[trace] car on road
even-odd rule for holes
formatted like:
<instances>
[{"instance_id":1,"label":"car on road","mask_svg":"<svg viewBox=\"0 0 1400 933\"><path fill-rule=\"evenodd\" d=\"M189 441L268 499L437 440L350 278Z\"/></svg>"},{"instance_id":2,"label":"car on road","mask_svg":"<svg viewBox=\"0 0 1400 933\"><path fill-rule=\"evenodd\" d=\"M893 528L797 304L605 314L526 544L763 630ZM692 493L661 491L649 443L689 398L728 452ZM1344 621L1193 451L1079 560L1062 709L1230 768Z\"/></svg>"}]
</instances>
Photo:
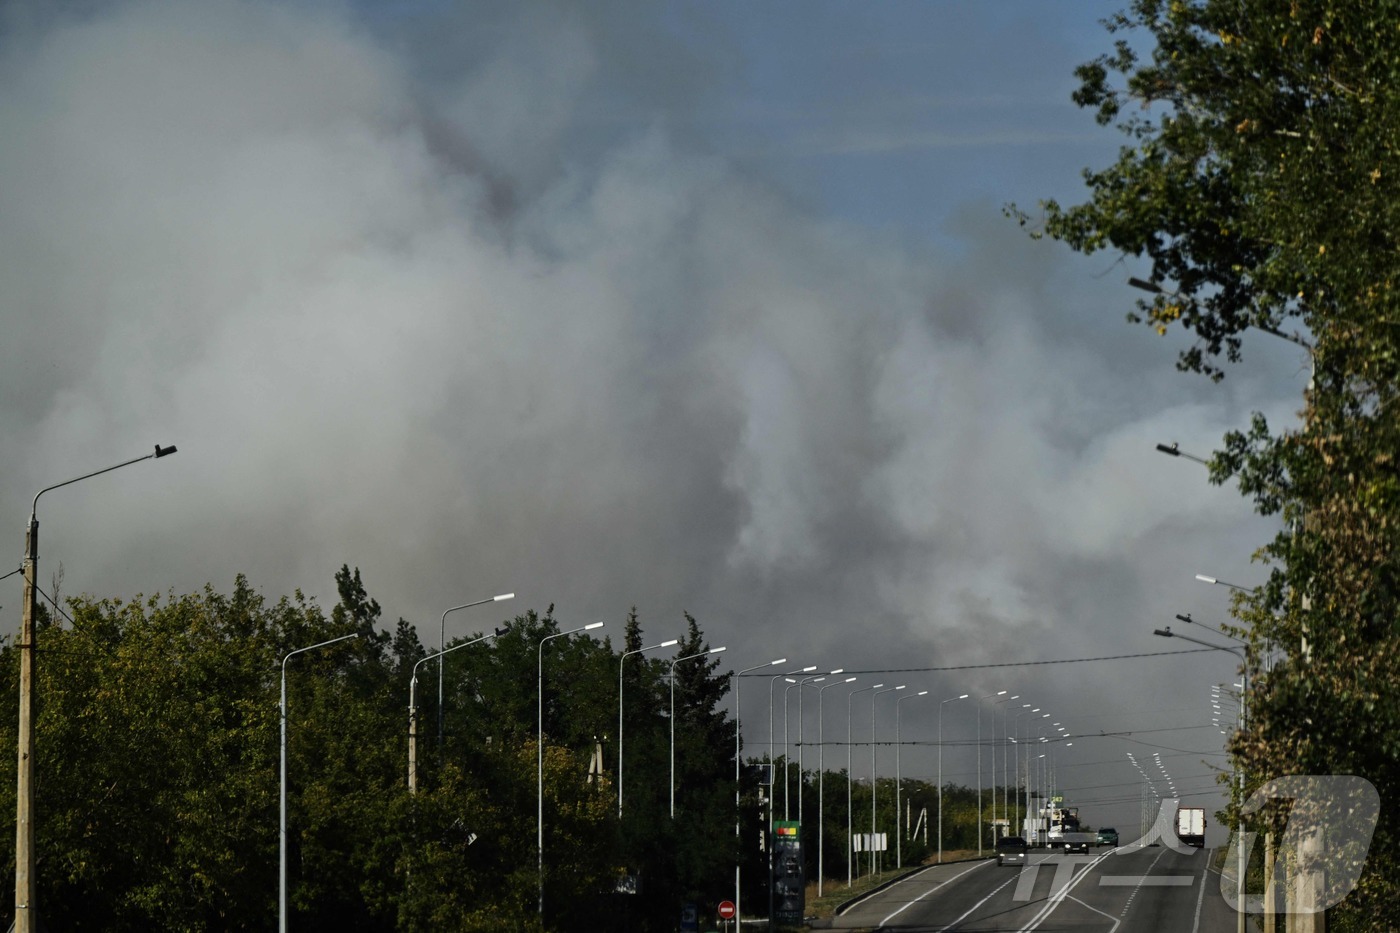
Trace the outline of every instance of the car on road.
<instances>
[{"instance_id":1,"label":"car on road","mask_svg":"<svg viewBox=\"0 0 1400 933\"><path fill-rule=\"evenodd\" d=\"M996 844L996 855L998 867L1009 864L1017 864L1024 865L1028 863L1029 846L1025 838L1017 836L1007 836L998 840Z\"/></svg>"},{"instance_id":2,"label":"car on road","mask_svg":"<svg viewBox=\"0 0 1400 933\"><path fill-rule=\"evenodd\" d=\"M1094 833L1084 832L1067 832L1062 835L1062 845L1066 854L1075 853L1087 854L1091 845L1096 843L1097 837Z\"/></svg>"},{"instance_id":3,"label":"car on road","mask_svg":"<svg viewBox=\"0 0 1400 933\"><path fill-rule=\"evenodd\" d=\"M1119 845L1119 836L1117 830L1111 827L1106 827L1098 830L1097 835L1097 845L1102 847L1106 845L1116 847Z\"/></svg>"}]
</instances>

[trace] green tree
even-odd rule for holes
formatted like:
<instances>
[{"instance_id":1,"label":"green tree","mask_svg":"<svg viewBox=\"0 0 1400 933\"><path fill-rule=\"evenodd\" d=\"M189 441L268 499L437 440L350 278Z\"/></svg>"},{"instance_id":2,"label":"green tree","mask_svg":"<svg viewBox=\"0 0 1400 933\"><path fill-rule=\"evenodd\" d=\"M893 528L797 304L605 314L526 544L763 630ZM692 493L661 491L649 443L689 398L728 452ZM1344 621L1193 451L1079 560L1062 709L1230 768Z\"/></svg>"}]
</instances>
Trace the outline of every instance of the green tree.
<instances>
[{"instance_id":1,"label":"green tree","mask_svg":"<svg viewBox=\"0 0 1400 933\"><path fill-rule=\"evenodd\" d=\"M1386 800L1400 788L1400 704L1391 657L1400 646L1397 558L1400 546L1400 481L1394 458L1400 436L1395 403L1400 390L1400 294L1396 290L1400 171L1395 163L1400 134L1400 7L1393 1L1357 4L1333 0L1140 0L1106 24L1118 36L1113 51L1081 67L1075 100L1128 137L1115 165L1084 174L1091 196L1079 206L1046 203L1042 232L1086 253L1107 249L1147 260L1159 292L1130 315L1161 333L1180 325L1198 339L1180 355L1179 366L1220 379L1254 331L1288 336L1308 346L1314 373L1299 426L1276 432L1257 414L1248 430L1228 434L1211 467L1216 483L1234 477L1264 514L1282 514L1286 526L1257 556L1273 565L1267 585L1237 600L1236 611L1255 666L1267 655L1282 655L1269 671L1255 670L1249 730L1232 747L1238 761L1255 781L1283 774L1354 773L1368 778ZM1360 885L1328 918L1339 930L1384 926L1400 889L1399 820L1389 807L1383 812Z\"/></svg>"}]
</instances>

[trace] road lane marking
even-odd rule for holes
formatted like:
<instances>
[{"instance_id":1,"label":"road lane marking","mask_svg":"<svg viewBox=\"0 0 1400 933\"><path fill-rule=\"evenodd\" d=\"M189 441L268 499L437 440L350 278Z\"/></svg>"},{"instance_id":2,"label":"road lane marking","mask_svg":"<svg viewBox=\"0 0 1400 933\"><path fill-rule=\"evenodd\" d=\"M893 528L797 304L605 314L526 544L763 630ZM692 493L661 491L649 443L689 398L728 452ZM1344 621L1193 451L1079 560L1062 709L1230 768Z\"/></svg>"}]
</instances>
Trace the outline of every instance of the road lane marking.
<instances>
[{"instance_id":1,"label":"road lane marking","mask_svg":"<svg viewBox=\"0 0 1400 933\"><path fill-rule=\"evenodd\" d=\"M1141 885L1140 883L1134 889L1125 903L1123 910L1120 914L1120 918L1125 917L1140 889ZM1147 870L1140 878L1140 882L1144 880L1149 877L1152 870L1168 850L1165 849L1157 855L1149 866Z\"/></svg>"},{"instance_id":2,"label":"road lane marking","mask_svg":"<svg viewBox=\"0 0 1400 933\"><path fill-rule=\"evenodd\" d=\"M1046 906L1025 926L1020 929L1017 933L1031 933L1039 927L1062 903L1072 889L1091 873L1092 868L1108 856L1101 855L1085 865L1085 870L1079 873L1077 877L1073 877L1057 892L1053 892L1047 900Z\"/></svg>"},{"instance_id":3,"label":"road lane marking","mask_svg":"<svg viewBox=\"0 0 1400 933\"><path fill-rule=\"evenodd\" d=\"M1206 868L1203 872L1201 878L1201 889L1198 895L1198 901L1196 907L1192 933L1198 933L1200 924L1200 920L1204 894L1206 887L1206 879L1209 872L1209 857Z\"/></svg>"},{"instance_id":4,"label":"road lane marking","mask_svg":"<svg viewBox=\"0 0 1400 933\"><path fill-rule=\"evenodd\" d=\"M1179 886L1188 887L1194 884L1194 877L1187 875L1139 876L1140 875L1112 876L1101 876L1100 886L1107 887L1139 887L1143 885L1151 887L1164 887Z\"/></svg>"},{"instance_id":5,"label":"road lane marking","mask_svg":"<svg viewBox=\"0 0 1400 933\"><path fill-rule=\"evenodd\" d=\"M1107 933L1114 933L1121 923L1121 918L1115 918L1108 914L1098 909L1075 897L1067 898L1074 901L1084 907L1113 921L1113 925Z\"/></svg>"},{"instance_id":6,"label":"road lane marking","mask_svg":"<svg viewBox=\"0 0 1400 933\"><path fill-rule=\"evenodd\" d=\"M985 897L966 912L951 923L941 929L938 933L945 933L955 927L1008 885L1015 881L1017 877L1013 877L997 887ZM1031 866L1026 866L1022 871L1028 870Z\"/></svg>"},{"instance_id":7,"label":"road lane marking","mask_svg":"<svg viewBox=\"0 0 1400 933\"><path fill-rule=\"evenodd\" d=\"M902 906L879 922L876 929L883 927L891 920L906 909L940 888L969 873L990 863L985 861L980 862L950 878L930 888L922 894ZM910 879L903 879L900 883Z\"/></svg>"}]
</instances>

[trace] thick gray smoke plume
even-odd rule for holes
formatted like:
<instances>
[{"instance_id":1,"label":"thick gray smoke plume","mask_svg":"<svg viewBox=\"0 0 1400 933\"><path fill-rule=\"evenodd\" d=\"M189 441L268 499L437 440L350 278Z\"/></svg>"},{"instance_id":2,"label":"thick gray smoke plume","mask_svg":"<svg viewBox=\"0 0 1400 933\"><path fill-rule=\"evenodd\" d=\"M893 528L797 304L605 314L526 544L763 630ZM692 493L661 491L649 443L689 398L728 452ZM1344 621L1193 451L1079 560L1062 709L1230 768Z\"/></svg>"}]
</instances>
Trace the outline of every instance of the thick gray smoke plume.
<instances>
[{"instance_id":1,"label":"thick gray smoke plume","mask_svg":"<svg viewBox=\"0 0 1400 933\"><path fill-rule=\"evenodd\" d=\"M1152 453L1159 440L1206 452L1253 407L1286 417L1297 385L1236 380L1222 390L1173 372L1170 352L1122 323L1125 277L1030 241L981 199L948 213L956 257L821 216L706 142L687 112L706 108L737 53L717 35L714 60L697 54L645 6L506 4L411 16L325 4L178 2L118 3L64 16L10 14L0 59L0 279L2 283L0 492L16 559L32 495L41 487L169 443L180 454L53 493L41 502L43 580L63 564L66 590L103 596L229 587L239 571L273 597L299 588L332 604L335 568L356 565L388 616L414 620L430 645L443 608L506 590L520 593L510 612L553 604L570 623L608 619L614 638L633 603L651 634L673 637L689 609L738 668L776 657L849 668L897 668L1158 650L1149 630L1178 610L1224 618L1221 594L1191 589L1194 571L1258 575L1244 560L1271 527L1191 465ZM1022 688L1052 702L1082 668L923 677L939 690ZM1097 670L1099 690L1132 684L1144 707L1181 672L1162 663ZM486 623L455 619L449 637ZM4 613L18 621L18 583Z\"/></svg>"}]
</instances>

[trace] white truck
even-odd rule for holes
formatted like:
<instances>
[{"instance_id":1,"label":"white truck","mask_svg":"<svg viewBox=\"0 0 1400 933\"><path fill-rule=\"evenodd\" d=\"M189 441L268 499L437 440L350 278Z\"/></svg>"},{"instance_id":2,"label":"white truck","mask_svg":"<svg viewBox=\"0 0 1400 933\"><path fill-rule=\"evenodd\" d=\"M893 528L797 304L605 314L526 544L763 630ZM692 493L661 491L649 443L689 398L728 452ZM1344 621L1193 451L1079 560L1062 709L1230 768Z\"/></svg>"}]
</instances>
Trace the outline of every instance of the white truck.
<instances>
[{"instance_id":1,"label":"white truck","mask_svg":"<svg viewBox=\"0 0 1400 933\"><path fill-rule=\"evenodd\" d=\"M1057 805L1045 809L1044 813L1048 818L1048 829L1046 843L1050 848L1057 848L1064 845L1064 836L1079 831L1080 823L1078 816L1078 807L1066 807Z\"/></svg>"},{"instance_id":2,"label":"white truck","mask_svg":"<svg viewBox=\"0 0 1400 933\"><path fill-rule=\"evenodd\" d=\"M1176 830L1178 838L1186 845L1203 849L1205 842L1205 830L1206 822L1203 808L1196 808L1180 807L1177 812L1177 825Z\"/></svg>"}]
</instances>

